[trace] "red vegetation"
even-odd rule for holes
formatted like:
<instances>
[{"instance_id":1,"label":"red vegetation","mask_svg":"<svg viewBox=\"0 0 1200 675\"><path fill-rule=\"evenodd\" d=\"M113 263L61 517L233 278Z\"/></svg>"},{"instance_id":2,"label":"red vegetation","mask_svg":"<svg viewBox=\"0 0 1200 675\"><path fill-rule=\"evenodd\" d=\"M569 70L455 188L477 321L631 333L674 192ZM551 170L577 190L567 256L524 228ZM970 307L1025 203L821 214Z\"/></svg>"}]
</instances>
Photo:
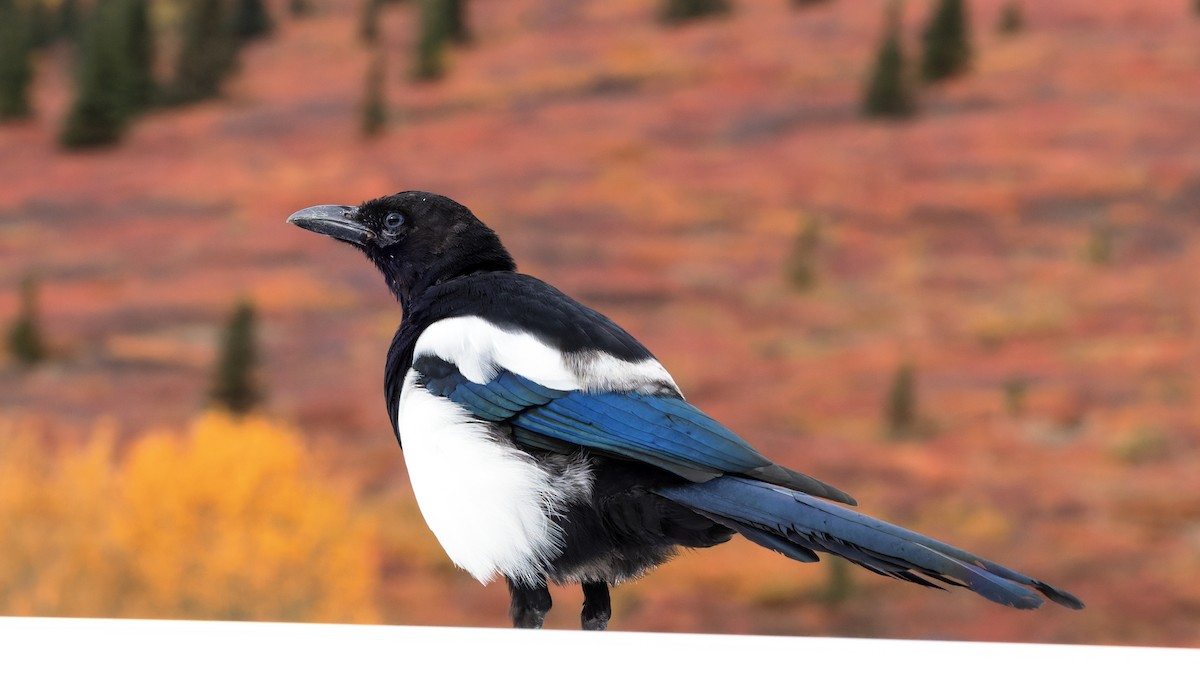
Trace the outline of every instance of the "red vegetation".
<instances>
[{"instance_id":1,"label":"red vegetation","mask_svg":"<svg viewBox=\"0 0 1200 675\"><path fill-rule=\"evenodd\" d=\"M379 516L383 618L408 623L504 625L504 588L483 588L450 567L416 515L381 401L382 358L400 313L371 267L349 249L284 224L287 214L315 203L354 202L403 189L436 190L463 201L500 232L522 267L611 315L655 351L694 401L778 460L846 488L870 512L977 551L1078 593L1090 606L1085 612L1006 610L964 593L935 593L850 570L850 588L834 594L827 565L801 566L743 544L687 555L645 580L616 590L614 628L1200 646L1200 496L1200 308L1194 296L1200 285L1200 25L1179 0L1025 2L1026 32L1001 38L991 31L1002 1L972 2L976 59L972 74L921 93L920 114L901 124L863 121L858 99L883 16L879 3L838 1L794 12L786 2L737 2L729 18L666 30L648 0L470 2L476 43L453 54L447 80L428 86L402 81L414 38L411 6L388 9L383 30L393 122L380 138L360 140L357 106L370 53L355 43L358 2L328 0L314 19L281 22L276 36L251 48L223 100L147 116L113 151L64 155L53 142L68 99L66 54L55 52L39 62L34 120L0 127L0 318L15 315L21 278L36 273L54 362L35 371L0 366L0 409L83 430L105 414L132 432L163 424L181 427L203 403L221 319L243 293L261 309L268 409L298 425ZM889 441L882 425L890 375L904 359L915 365L921 434ZM809 214L824 222L814 290L789 290L786 255ZM559 591L551 626L577 626L578 592ZM909 2L905 19L909 53L930 2Z\"/></svg>"}]
</instances>

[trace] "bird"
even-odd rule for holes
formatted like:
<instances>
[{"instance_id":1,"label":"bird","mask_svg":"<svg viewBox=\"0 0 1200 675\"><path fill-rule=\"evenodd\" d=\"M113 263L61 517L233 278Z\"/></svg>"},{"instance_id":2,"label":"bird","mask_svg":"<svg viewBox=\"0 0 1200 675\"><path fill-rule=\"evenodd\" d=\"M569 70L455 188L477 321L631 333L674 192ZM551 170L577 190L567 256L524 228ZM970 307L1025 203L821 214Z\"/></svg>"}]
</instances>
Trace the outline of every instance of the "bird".
<instances>
[{"instance_id":1,"label":"bird","mask_svg":"<svg viewBox=\"0 0 1200 675\"><path fill-rule=\"evenodd\" d=\"M352 205L318 205L295 212L286 222L354 246L379 269L403 313L385 358L384 391L387 410L421 515L452 562L484 585L503 578L509 591L508 615L514 628L541 628L552 605L550 585L580 584L582 588L581 628L604 631L612 616L610 586L641 577L682 550L709 548L739 536L798 562L818 562L820 553L840 557L878 574L928 587L962 586L991 601L1019 609L1039 608L1045 599L1074 610L1085 606L1075 595L973 554L860 512L849 493L771 461L735 433L687 401L668 371L644 345L606 316L539 279L522 273L496 233L459 202L431 192L405 191Z\"/></svg>"}]
</instances>

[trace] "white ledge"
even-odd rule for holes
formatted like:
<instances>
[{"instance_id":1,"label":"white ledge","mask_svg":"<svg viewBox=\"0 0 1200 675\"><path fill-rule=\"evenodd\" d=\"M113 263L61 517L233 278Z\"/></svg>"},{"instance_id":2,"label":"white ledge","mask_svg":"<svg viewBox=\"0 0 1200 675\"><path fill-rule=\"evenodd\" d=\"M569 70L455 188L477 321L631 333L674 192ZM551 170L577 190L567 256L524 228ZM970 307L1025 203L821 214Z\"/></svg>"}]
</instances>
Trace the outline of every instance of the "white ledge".
<instances>
[{"instance_id":1,"label":"white ledge","mask_svg":"<svg viewBox=\"0 0 1200 675\"><path fill-rule=\"evenodd\" d=\"M0 618L0 673L195 673L199 674L394 673L605 673L627 675L655 672L750 675L751 670L799 675L818 672L879 672L923 675L1002 672L1011 675L1014 667L1030 673L1111 672L1200 673L1200 650L1123 647L786 637L563 631L522 631L501 629L88 619Z\"/></svg>"}]
</instances>

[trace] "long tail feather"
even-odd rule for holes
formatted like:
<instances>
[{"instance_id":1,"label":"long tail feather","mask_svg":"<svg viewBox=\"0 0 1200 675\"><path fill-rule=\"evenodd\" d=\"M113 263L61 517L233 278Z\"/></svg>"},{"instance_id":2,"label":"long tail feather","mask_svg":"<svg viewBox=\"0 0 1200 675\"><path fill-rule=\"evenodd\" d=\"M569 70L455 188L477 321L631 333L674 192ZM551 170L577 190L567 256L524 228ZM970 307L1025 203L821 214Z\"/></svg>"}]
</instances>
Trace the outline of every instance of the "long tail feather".
<instances>
[{"instance_id":1,"label":"long tail feather","mask_svg":"<svg viewBox=\"0 0 1200 675\"><path fill-rule=\"evenodd\" d=\"M928 537L796 491L745 478L726 475L703 483L658 489L660 495L692 509L740 533L756 543L802 562L815 560L814 550L840 556L879 574L928 586L939 587L930 579L947 584L965 586L991 601L1024 610L1039 607L1044 601L1034 590L1056 603L1074 609L1083 609L1083 603L1071 594L983 558Z\"/></svg>"}]
</instances>

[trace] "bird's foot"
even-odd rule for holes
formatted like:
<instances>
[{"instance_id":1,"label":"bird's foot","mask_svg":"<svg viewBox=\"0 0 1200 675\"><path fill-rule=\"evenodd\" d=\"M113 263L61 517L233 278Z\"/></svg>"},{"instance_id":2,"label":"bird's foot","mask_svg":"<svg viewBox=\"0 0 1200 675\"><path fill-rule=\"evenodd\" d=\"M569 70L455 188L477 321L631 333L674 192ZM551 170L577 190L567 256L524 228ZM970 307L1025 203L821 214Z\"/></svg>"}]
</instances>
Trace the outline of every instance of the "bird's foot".
<instances>
[{"instance_id":1,"label":"bird's foot","mask_svg":"<svg viewBox=\"0 0 1200 675\"><path fill-rule=\"evenodd\" d=\"M584 600L581 618L581 622L583 630L605 630L611 617L611 603L608 585L603 582L586 582L582 584Z\"/></svg>"},{"instance_id":2,"label":"bird's foot","mask_svg":"<svg viewBox=\"0 0 1200 675\"><path fill-rule=\"evenodd\" d=\"M552 600L545 581L538 585L531 585L507 579L510 592L510 604L509 615L513 623L513 628L524 628L539 629L543 626L545 617L552 606Z\"/></svg>"},{"instance_id":3,"label":"bird's foot","mask_svg":"<svg viewBox=\"0 0 1200 675\"><path fill-rule=\"evenodd\" d=\"M585 615L582 619L582 630L588 630L601 631L606 630L608 623L609 617L588 617Z\"/></svg>"}]
</instances>

